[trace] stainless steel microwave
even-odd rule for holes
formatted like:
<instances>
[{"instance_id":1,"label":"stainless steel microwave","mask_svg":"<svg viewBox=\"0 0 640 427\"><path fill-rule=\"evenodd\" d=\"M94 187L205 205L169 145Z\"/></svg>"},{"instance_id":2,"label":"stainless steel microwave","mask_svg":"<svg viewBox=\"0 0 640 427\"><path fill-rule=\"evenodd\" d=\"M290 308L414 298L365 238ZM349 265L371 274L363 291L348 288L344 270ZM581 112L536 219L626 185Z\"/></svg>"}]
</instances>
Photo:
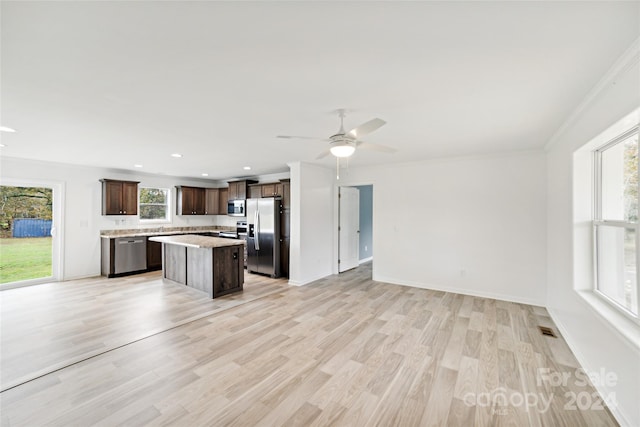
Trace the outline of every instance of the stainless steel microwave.
<instances>
[{"instance_id":1,"label":"stainless steel microwave","mask_svg":"<svg viewBox=\"0 0 640 427\"><path fill-rule=\"evenodd\" d=\"M245 211L246 200L232 200L228 201L227 214L230 216L242 216L242 217L246 216L246 209Z\"/></svg>"}]
</instances>

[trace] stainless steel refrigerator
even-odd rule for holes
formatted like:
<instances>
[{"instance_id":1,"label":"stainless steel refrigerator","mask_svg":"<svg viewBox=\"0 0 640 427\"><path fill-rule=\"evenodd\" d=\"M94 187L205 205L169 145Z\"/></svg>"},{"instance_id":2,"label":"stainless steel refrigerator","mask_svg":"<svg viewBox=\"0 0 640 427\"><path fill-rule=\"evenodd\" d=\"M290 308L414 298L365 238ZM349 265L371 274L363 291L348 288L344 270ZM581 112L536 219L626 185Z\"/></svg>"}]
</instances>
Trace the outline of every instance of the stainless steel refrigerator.
<instances>
[{"instance_id":1,"label":"stainless steel refrigerator","mask_svg":"<svg viewBox=\"0 0 640 427\"><path fill-rule=\"evenodd\" d=\"M279 277L281 273L280 270L280 224L281 202L280 198L256 198L247 200L246 208L247 218L247 271L264 274L273 277Z\"/></svg>"}]
</instances>

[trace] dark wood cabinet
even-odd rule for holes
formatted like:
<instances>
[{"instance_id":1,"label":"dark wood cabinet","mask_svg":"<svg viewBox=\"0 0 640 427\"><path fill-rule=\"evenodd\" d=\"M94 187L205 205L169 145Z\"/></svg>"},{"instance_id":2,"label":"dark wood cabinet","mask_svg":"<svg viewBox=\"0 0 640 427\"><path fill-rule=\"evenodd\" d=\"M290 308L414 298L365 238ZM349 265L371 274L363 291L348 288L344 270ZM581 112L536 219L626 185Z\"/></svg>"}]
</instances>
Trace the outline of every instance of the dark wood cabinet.
<instances>
[{"instance_id":1,"label":"dark wood cabinet","mask_svg":"<svg viewBox=\"0 0 640 427\"><path fill-rule=\"evenodd\" d=\"M229 182L228 193L228 200L232 200L247 199L248 191L248 186L256 182L252 180L243 180L241 181L237 181Z\"/></svg>"},{"instance_id":2,"label":"dark wood cabinet","mask_svg":"<svg viewBox=\"0 0 640 427\"><path fill-rule=\"evenodd\" d=\"M205 215L205 188L182 186L177 187L177 198L176 211L177 215Z\"/></svg>"},{"instance_id":3,"label":"dark wood cabinet","mask_svg":"<svg viewBox=\"0 0 640 427\"><path fill-rule=\"evenodd\" d=\"M219 209L218 214L223 215L227 215L227 206L229 198L228 197L228 188L220 188L219 191Z\"/></svg>"},{"instance_id":4,"label":"dark wood cabinet","mask_svg":"<svg viewBox=\"0 0 640 427\"><path fill-rule=\"evenodd\" d=\"M279 192L280 197L281 195L282 201L282 205L284 209L289 210L290 208L290 181L288 180L283 180L277 185L280 187Z\"/></svg>"},{"instance_id":5,"label":"dark wood cabinet","mask_svg":"<svg viewBox=\"0 0 640 427\"><path fill-rule=\"evenodd\" d=\"M147 271L153 271L162 269L162 243L153 241L147 240Z\"/></svg>"},{"instance_id":6,"label":"dark wood cabinet","mask_svg":"<svg viewBox=\"0 0 640 427\"><path fill-rule=\"evenodd\" d=\"M138 186L139 182L106 179L102 179L102 215L137 215L138 197Z\"/></svg>"},{"instance_id":7,"label":"dark wood cabinet","mask_svg":"<svg viewBox=\"0 0 640 427\"><path fill-rule=\"evenodd\" d=\"M213 298L241 290L243 287L244 278L243 245L230 246L214 248L213 253Z\"/></svg>"},{"instance_id":8,"label":"dark wood cabinet","mask_svg":"<svg viewBox=\"0 0 640 427\"><path fill-rule=\"evenodd\" d=\"M283 277L289 277L289 261L290 245L290 241L289 237L284 237L280 239L280 253L281 275Z\"/></svg>"},{"instance_id":9,"label":"dark wood cabinet","mask_svg":"<svg viewBox=\"0 0 640 427\"><path fill-rule=\"evenodd\" d=\"M290 184L289 180L281 180L281 182L275 183L257 184L253 184L248 186L248 198L259 198L274 197L281 196L284 201L285 194L287 199L286 201L287 207L288 209L289 205L289 190Z\"/></svg>"},{"instance_id":10,"label":"dark wood cabinet","mask_svg":"<svg viewBox=\"0 0 640 427\"><path fill-rule=\"evenodd\" d=\"M248 187L248 198L261 198L262 196L262 185L258 184L254 184L249 186Z\"/></svg>"},{"instance_id":11,"label":"dark wood cabinet","mask_svg":"<svg viewBox=\"0 0 640 427\"><path fill-rule=\"evenodd\" d=\"M185 186L177 186L177 196L176 211L177 215L227 215L227 197L228 189L224 188L205 188Z\"/></svg>"},{"instance_id":12,"label":"dark wood cabinet","mask_svg":"<svg viewBox=\"0 0 640 427\"><path fill-rule=\"evenodd\" d=\"M261 189L261 193L262 193L261 197L273 197L277 195L276 190L276 184L262 184Z\"/></svg>"},{"instance_id":13,"label":"dark wood cabinet","mask_svg":"<svg viewBox=\"0 0 640 427\"><path fill-rule=\"evenodd\" d=\"M280 232L280 255L281 273L283 277L289 277L289 264L290 242L290 180L282 180L280 183L276 184L278 194L281 198Z\"/></svg>"},{"instance_id":14,"label":"dark wood cabinet","mask_svg":"<svg viewBox=\"0 0 640 427\"><path fill-rule=\"evenodd\" d=\"M247 186L246 181L237 181L233 182L229 182L228 195L228 200L246 199L247 190Z\"/></svg>"},{"instance_id":15,"label":"dark wood cabinet","mask_svg":"<svg viewBox=\"0 0 640 427\"><path fill-rule=\"evenodd\" d=\"M206 188L205 191L205 215L216 215L220 214L220 200L219 189L215 188Z\"/></svg>"}]
</instances>

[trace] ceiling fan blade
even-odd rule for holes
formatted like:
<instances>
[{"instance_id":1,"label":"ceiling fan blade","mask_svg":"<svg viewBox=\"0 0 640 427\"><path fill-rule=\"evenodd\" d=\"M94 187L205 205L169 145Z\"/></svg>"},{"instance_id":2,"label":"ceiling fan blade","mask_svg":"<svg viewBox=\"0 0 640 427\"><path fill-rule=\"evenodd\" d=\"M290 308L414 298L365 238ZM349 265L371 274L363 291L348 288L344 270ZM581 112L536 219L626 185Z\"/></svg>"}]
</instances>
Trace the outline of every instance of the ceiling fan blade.
<instances>
[{"instance_id":1,"label":"ceiling fan blade","mask_svg":"<svg viewBox=\"0 0 640 427\"><path fill-rule=\"evenodd\" d=\"M368 149L366 150L383 152L390 153L394 153L398 151L394 148L383 145L365 142L363 141L358 141L357 146L359 148Z\"/></svg>"},{"instance_id":2,"label":"ceiling fan blade","mask_svg":"<svg viewBox=\"0 0 640 427\"><path fill-rule=\"evenodd\" d=\"M316 160L318 160L323 158L330 154L330 152L329 150L325 150L316 157Z\"/></svg>"},{"instance_id":3,"label":"ceiling fan blade","mask_svg":"<svg viewBox=\"0 0 640 427\"><path fill-rule=\"evenodd\" d=\"M276 138L285 139L296 139L315 140L322 140L325 138L319 137L297 136L285 135L277 135Z\"/></svg>"},{"instance_id":4,"label":"ceiling fan blade","mask_svg":"<svg viewBox=\"0 0 640 427\"><path fill-rule=\"evenodd\" d=\"M349 131L347 134L355 138L359 138L372 132L376 130L382 126L387 123L383 119L375 118Z\"/></svg>"}]
</instances>

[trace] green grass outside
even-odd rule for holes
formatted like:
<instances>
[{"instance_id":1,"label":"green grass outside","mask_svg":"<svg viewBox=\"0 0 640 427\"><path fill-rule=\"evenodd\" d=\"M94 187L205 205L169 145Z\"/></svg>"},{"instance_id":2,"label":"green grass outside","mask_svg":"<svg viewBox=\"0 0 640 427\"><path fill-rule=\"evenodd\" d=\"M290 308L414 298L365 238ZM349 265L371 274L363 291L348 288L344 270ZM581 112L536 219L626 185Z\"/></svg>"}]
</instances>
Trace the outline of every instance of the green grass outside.
<instances>
[{"instance_id":1,"label":"green grass outside","mask_svg":"<svg viewBox=\"0 0 640 427\"><path fill-rule=\"evenodd\" d=\"M52 241L51 237L43 237L41 238L0 238L0 284L4 283L52 276Z\"/></svg>"}]
</instances>

